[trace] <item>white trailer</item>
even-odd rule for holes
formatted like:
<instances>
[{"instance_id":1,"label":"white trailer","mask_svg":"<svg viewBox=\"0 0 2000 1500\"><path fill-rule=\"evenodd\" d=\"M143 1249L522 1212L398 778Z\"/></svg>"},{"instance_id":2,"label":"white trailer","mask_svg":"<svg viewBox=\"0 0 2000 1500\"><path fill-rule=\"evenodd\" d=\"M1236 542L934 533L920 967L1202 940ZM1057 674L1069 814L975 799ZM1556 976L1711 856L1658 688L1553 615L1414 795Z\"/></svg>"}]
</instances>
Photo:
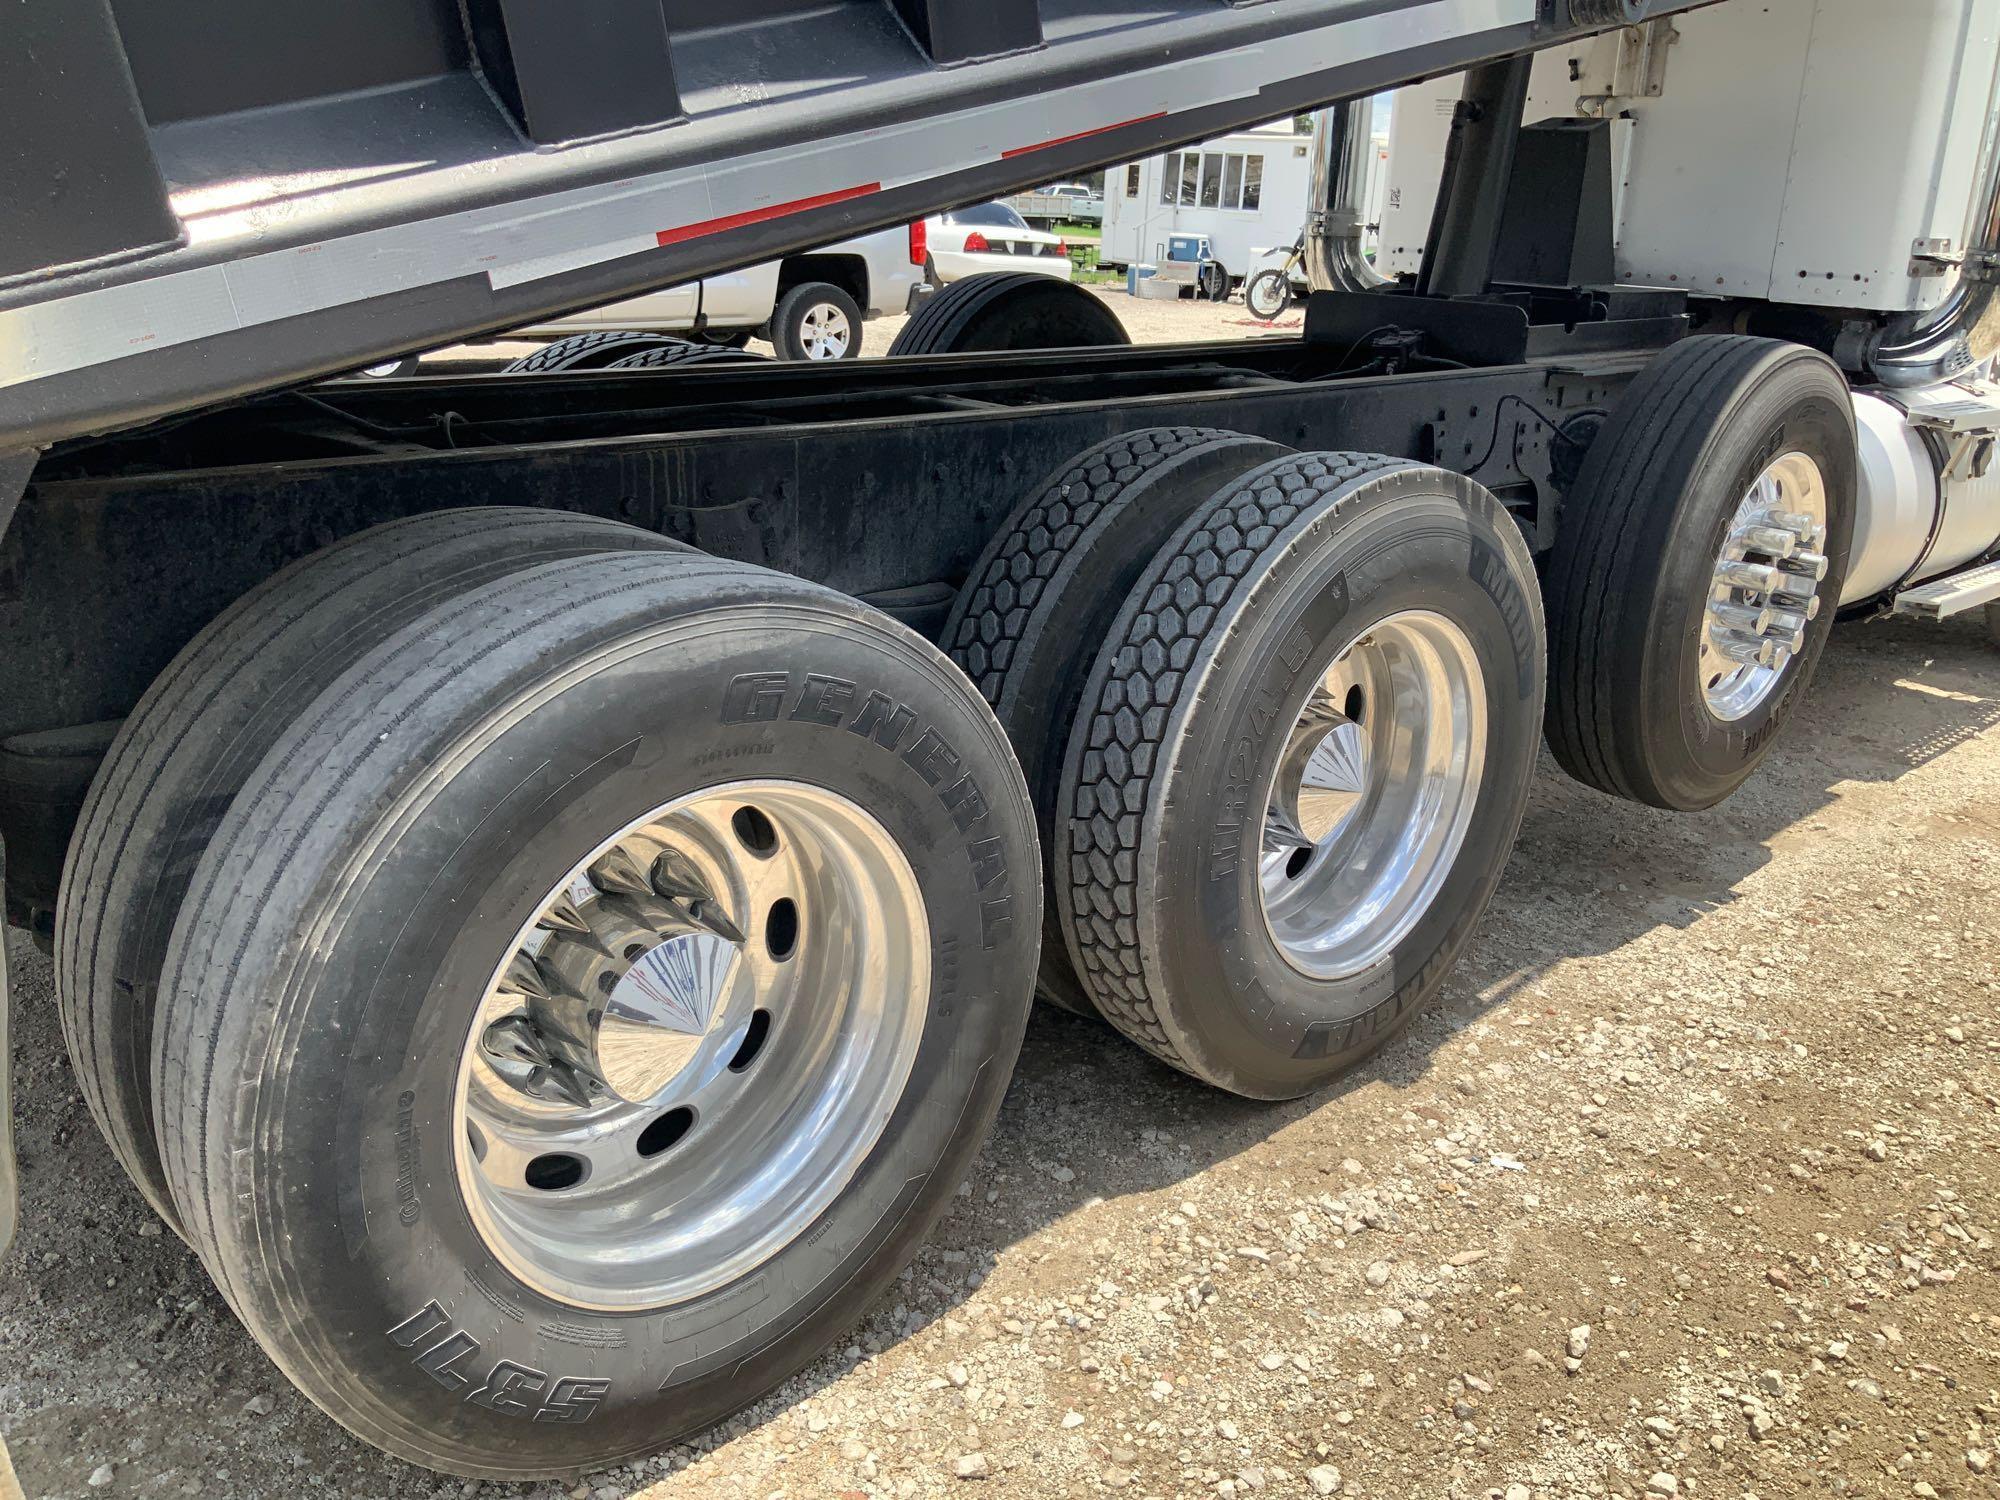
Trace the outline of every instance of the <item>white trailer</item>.
<instances>
[{"instance_id":1,"label":"white trailer","mask_svg":"<svg viewBox=\"0 0 2000 1500\"><path fill-rule=\"evenodd\" d=\"M1291 245L1308 213L1311 136L1299 133L1289 118L1127 164L1109 171L1099 264L1115 266L1165 261L1169 234L1206 234L1213 255L1235 280L1243 279L1271 247Z\"/></svg>"}]
</instances>

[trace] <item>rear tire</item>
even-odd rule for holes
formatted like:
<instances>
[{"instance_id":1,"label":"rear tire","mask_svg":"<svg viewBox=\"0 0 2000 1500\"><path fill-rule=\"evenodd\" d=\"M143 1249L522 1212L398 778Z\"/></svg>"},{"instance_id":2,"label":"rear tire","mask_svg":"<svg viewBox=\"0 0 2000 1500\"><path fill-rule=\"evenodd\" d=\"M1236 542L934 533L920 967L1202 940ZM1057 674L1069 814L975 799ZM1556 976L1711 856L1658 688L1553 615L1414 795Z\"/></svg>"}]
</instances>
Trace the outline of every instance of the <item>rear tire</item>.
<instances>
[{"instance_id":1,"label":"rear tire","mask_svg":"<svg viewBox=\"0 0 2000 1500\"><path fill-rule=\"evenodd\" d=\"M863 316L856 300L842 288L825 282L806 282L792 287L779 300L770 319L770 339L781 360L810 362L851 360L861 357Z\"/></svg>"},{"instance_id":2,"label":"rear tire","mask_svg":"<svg viewBox=\"0 0 2000 1500\"><path fill-rule=\"evenodd\" d=\"M602 368L610 370L664 369L692 366L736 366L770 363L765 357L744 349L732 346L677 340L671 343L654 346L620 357Z\"/></svg>"},{"instance_id":3,"label":"rear tire","mask_svg":"<svg viewBox=\"0 0 2000 1500\"><path fill-rule=\"evenodd\" d=\"M1545 648L1532 563L1516 524L1492 494L1461 476L1373 454L1300 454L1257 467L1192 514L1133 589L1094 666L1063 771L1058 851L1061 922L1073 961L1103 1016L1161 1059L1219 1087L1254 1098L1289 1098L1320 1086L1389 1040L1436 994L1477 924L1506 864L1522 816L1539 740ZM1365 660L1351 687L1322 705L1325 686ZM1311 824L1296 841L1273 846L1277 832Z\"/></svg>"},{"instance_id":4,"label":"rear tire","mask_svg":"<svg viewBox=\"0 0 2000 1500\"><path fill-rule=\"evenodd\" d=\"M554 341L504 367L503 373L538 373L603 368L641 351L689 344L688 340L671 335L627 330L600 330L569 335Z\"/></svg>"},{"instance_id":5,"label":"rear tire","mask_svg":"<svg viewBox=\"0 0 2000 1500\"><path fill-rule=\"evenodd\" d=\"M268 754L209 845L176 928L157 1028L156 1090L167 1175L194 1242L250 1330L306 1394L358 1435L408 1460L470 1476L509 1478L573 1472L650 1454L754 1400L844 1332L896 1277L955 1190L1000 1102L1026 1024L1039 920L1032 816L1004 735L965 678L931 647L855 600L762 569L696 556L622 556L552 562L444 603L327 684ZM807 951L810 910L786 925L728 884L694 899L686 859L599 874L599 852L689 798L714 796L748 778L837 802L880 830L918 897L921 944L884 950L871 918L830 930L845 993L873 1005L875 962L925 961L924 1018L865 1147L814 1218L710 1289L654 1306L611 1278L558 1298L538 1260L467 1206L488 1203L481 1163L518 1148L467 1129L461 1069L521 963L510 953L608 902L637 913L671 902L682 937L756 945L764 969ZM527 1186L562 1213L588 1206L590 1175L529 1171ZM724 817L715 830L736 855L785 846L772 818ZM703 1147L716 1171L750 1183L782 1155L730 1158L726 1132ZM544 1247L588 1258L596 1242L582 1219ZM646 1245L688 1225L649 1213L626 1222ZM786 1024L780 1016L754 1070L716 1073L754 1087ZM687 1144L647 1147L650 1125L635 1150L668 1172ZM553 988L557 957L538 939L531 969ZM543 920L588 868L593 888ZM706 1274L706 1256L650 1261Z\"/></svg>"},{"instance_id":6,"label":"rear tire","mask_svg":"<svg viewBox=\"0 0 2000 1500\"><path fill-rule=\"evenodd\" d=\"M78 1085L114 1153L150 1204L176 1229L180 1224L161 1168L153 1114L151 1055L157 992L168 939L195 867L228 806L265 753L331 677L437 604L471 588L548 561L587 553L644 550L684 551L683 545L620 522L550 511L495 508L433 513L372 528L287 567L241 599L186 646L143 696L106 753L76 825L58 902L57 993L59 1010Z\"/></svg>"},{"instance_id":7,"label":"rear tire","mask_svg":"<svg viewBox=\"0 0 2000 1500\"><path fill-rule=\"evenodd\" d=\"M1115 437L1084 451L1030 496L995 534L960 591L940 639L993 707L1021 762L1045 850L1055 850L1054 825L1065 753L1089 668L1134 583L1189 512L1249 469L1288 452L1281 445L1235 433L1199 428L1158 428ZM1052 886L1045 895L1040 987L1045 997L1070 1010L1093 1016L1096 1009L1068 961Z\"/></svg>"},{"instance_id":8,"label":"rear tire","mask_svg":"<svg viewBox=\"0 0 2000 1500\"><path fill-rule=\"evenodd\" d=\"M1113 311L1084 288L1034 273L981 273L952 283L925 302L894 339L888 351L889 356L1123 346L1131 339Z\"/></svg>"},{"instance_id":9,"label":"rear tire","mask_svg":"<svg viewBox=\"0 0 2000 1500\"><path fill-rule=\"evenodd\" d=\"M1851 397L1833 362L1806 346L1731 336L1686 339L1656 358L1630 387L1593 443L1566 498L1546 583L1551 655L1547 729L1550 750L1571 777L1612 795L1672 810L1696 810L1719 804L1755 770L1809 688L1846 577L1853 529L1858 466ZM1824 520L1824 577L1804 585L1818 614L1804 623L1802 646L1761 683L1743 680L1715 652L1707 614L1724 554L1754 488L1795 454L1810 463ZM1752 613L1771 603L1769 596L1732 591Z\"/></svg>"}]
</instances>

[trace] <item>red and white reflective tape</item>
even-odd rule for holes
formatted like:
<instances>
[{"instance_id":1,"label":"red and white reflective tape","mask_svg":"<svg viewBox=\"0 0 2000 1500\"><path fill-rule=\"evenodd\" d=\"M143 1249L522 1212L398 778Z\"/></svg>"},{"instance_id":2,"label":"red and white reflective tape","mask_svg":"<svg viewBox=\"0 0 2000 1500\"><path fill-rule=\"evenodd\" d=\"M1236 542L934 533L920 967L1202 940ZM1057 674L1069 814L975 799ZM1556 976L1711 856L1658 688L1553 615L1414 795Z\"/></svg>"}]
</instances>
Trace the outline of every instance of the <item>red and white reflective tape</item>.
<instances>
[{"instance_id":1,"label":"red and white reflective tape","mask_svg":"<svg viewBox=\"0 0 2000 1500\"><path fill-rule=\"evenodd\" d=\"M1164 118L1169 112L1163 109L1129 119L1076 132L1024 146L1003 150L1000 154L1003 160L1010 159L1122 129Z\"/></svg>"}]
</instances>

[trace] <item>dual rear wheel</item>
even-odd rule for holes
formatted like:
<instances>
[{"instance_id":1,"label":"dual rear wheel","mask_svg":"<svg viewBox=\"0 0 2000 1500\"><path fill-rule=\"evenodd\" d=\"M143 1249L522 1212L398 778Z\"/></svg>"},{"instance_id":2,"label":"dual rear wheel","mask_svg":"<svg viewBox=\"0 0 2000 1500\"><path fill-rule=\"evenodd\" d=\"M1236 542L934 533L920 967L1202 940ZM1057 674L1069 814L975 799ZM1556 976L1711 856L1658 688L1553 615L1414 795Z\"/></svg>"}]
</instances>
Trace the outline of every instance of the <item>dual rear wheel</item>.
<instances>
[{"instance_id":1,"label":"dual rear wheel","mask_svg":"<svg viewBox=\"0 0 2000 1500\"><path fill-rule=\"evenodd\" d=\"M1020 508L979 562L947 632L947 642L1009 728L1036 797L1049 859L1041 990L1073 1008L1093 1010L1168 1064L1252 1098L1290 1097L1318 1087L1390 1038L1438 989L1495 888L1519 824L1540 732L1545 651L1534 571L1517 526L1479 485L1430 467L1375 455L1291 452L1256 439L1199 429L1157 429L1116 438L1081 456ZM1150 530L1157 546L1121 549L1118 538Z\"/></svg>"},{"instance_id":2,"label":"dual rear wheel","mask_svg":"<svg viewBox=\"0 0 2000 1500\"><path fill-rule=\"evenodd\" d=\"M1003 1094L1027 1015L1039 918L1035 832L1017 767L991 712L944 656L873 609L810 584L674 548L631 528L529 512L469 512L384 527L298 565L210 627L136 710L100 776L65 892L62 997L75 1058L106 1133L276 1363L327 1411L368 1440L432 1467L491 1477L569 1471L641 1454L720 1419L802 1364L857 1318L909 1259L966 1169Z\"/></svg>"}]
</instances>

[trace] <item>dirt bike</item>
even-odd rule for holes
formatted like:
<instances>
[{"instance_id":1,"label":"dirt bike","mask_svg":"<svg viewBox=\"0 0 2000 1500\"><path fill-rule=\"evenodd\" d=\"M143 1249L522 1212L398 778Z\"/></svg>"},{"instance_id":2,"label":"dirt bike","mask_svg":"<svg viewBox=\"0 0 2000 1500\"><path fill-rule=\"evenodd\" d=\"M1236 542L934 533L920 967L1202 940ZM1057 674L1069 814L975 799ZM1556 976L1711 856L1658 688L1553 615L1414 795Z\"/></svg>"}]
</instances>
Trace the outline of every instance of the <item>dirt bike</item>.
<instances>
[{"instance_id":1,"label":"dirt bike","mask_svg":"<svg viewBox=\"0 0 2000 1500\"><path fill-rule=\"evenodd\" d=\"M1255 273L1245 282L1244 297L1246 306L1253 316L1265 321L1272 321L1281 316L1306 289L1305 266L1305 234L1303 230L1280 264ZM1274 249L1253 252L1259 255L1274 254Z\"/></svg>"}]
</instances>

